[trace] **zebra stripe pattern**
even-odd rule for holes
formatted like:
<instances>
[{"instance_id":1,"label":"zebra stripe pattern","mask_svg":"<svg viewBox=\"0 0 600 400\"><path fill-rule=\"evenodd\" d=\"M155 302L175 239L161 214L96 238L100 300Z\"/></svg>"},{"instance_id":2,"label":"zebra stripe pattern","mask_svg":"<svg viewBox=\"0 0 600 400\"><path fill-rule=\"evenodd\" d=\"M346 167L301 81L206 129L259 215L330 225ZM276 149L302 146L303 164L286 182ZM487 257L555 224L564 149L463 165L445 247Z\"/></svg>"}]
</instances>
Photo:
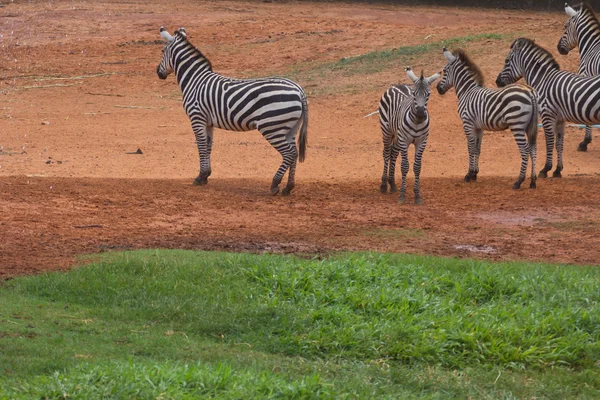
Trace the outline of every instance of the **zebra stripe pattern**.
<instances>
[{"instance_id":1,"label":"zebra stripe pattern","mask_svg":"<svg viewBox=\"0 0 600 400\"><path fill-rule=\"evenodd\" d=\"M451 87L455 87L458 100L458 112L462 121L467 140L469 156L469 170L464 179L467 182L477 180L479 158L481 150L483 131L499 131L510 129L518 146L521 157L521 166L518 180L513 184L513 189L519 189L526 176L528 158L531 158L531 175L530 188L536 188L536 175L535 171L538 110L536 96L532 88L521 85L512 85L502 89L490 89L483 86L483 76L480 70L461 49L451 53L447 49L442 49L447 62L443 70L443 77L437 87L439 93L444 95Z\"/></svg>"},{"instance_id":2,"label":"zebra stripe pattern","mask_svg":"<svg viewBox=\"0 0 600 400\"><path fill-rule=\"evenodd\" d=\"M564 128L565 122L570 122L591 125L600 123L600 76L592 77L583 77L577 74L561 70L559 65L551 54L545 49L534 43L534 41L526 38L519 38L513 42L503 68L496 81L498 87L513 83L522 78L537 91L540 111L546 140L546 164L540 172L540 177L546 177L548 171L552 170L553 149L556 138L557 166L552 176L560 178L563 168L563 160L562 156L564 140Z\"/></svg>"},{"instance_id":3,"label":"zebra stripe pattern","mask_svg":"<svg viewBox=\"0 0 600 400\"><path fill-rule=\"evenodd\" d=\"M600 23L591 7L584 3L572 8L565 4L565 11L570 17L565 24L563 36L560 39L557 47L560 54L566 55L574 48L579 47L580 60L578 74L588 77L600 75ZM578 151L587 151L587 146L592 140L592 127L586 126L585 136L583 141L578 146Z\"/></svg>"},{"instance_id":4,"label":"zebra stripe pattern","mask_svg":"<svg viewBox=\"0 0 600 400\"><path fill-rule=\"evenodd\" d=\"M435 74L427 78L423 77L423 72L419 78L413 73L411 69L407 68L407 74L413 82L412 87L408 85L394 85L384 93L379 103L380 125L382 130L384 166L380 191L385 194L389 183L391 192L398 191L395 182L395 165L399 153L402 157L401 170L402 176L399 202L404 203L406 199L406 179L409 169L408 148L411 143L415 146L415 157L413 167L415 178L414 186L415 204L422 204L423 200L420 191L420 176L422 156L425 148L429 133L429 117L427 106L430 93L430 85L439 78L440 74Z\"/></svg>"},{"instance_id":5,"label":"zebra stripe pattern","mask_svg":"<svg viewBox=\"0 0 600 400\"><path fill-rule=\"evenodd\" d=\"M199 185L206 184L211 173L210 157L212 150L214 127L232 131L247 131L257 129L274 148L281 154L283 160L272 181L271 194L276 195L285 173L289 171L287 184L281 193L286 196L294 189L296 161L304 161L307 142L308 110L305 92L298 84L283 78L270 78L246 80L239 80L226 77L213 72L211 63L201 52L188 41L185 30L181 28L171 36L162 26L159 33L167 41L161 61L157 68L158 77L165 80L170 73L175 73L183 95L183 105L190 120L196 140L200 161L200 173L193 183ZM296 145L296 135L299 131L298 147Z\"/></svg>"}]
</instances>

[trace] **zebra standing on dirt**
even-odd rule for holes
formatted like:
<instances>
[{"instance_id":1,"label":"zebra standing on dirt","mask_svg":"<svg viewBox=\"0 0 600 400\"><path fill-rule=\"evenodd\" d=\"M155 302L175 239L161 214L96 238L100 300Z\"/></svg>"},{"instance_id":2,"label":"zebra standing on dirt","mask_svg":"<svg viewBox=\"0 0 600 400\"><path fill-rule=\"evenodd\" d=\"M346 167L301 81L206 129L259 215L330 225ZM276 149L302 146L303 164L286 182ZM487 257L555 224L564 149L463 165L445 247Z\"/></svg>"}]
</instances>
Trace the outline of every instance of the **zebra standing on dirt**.
<instances>
[{"instance_id":1,"label":"zebra standing on dirt","mask_svg":"<svg viewBox=\"0 0 600 400\"><path fill-rule=\"evenodd\" d=\"M187 40L185 28L179 28L172 37L162 26L160 32L162 38L167 41L163 51L162 59L156 70L160 79L166 79L170 73L174 72L183 94L183 104L191 123L195 135L200 161L200 173L193 183L197 185L206 184L211 173L210 158L213 140L213 127L234 131L246 131L258 129L265 138L281 155L283 160L272 181L271 194L276 195L279 191L279 185L285 173L289 171L287 184L281 194L288 195L294 188L296 161L304 161L307 142L308 110L305 92L299 85L287 79L281 78L269 78L246 80L239 80L225 77L213 72L211 63L202 53ZM295 141L297 131L300 131L297 149Z\"/></svg>"},{"instance_id":2,"label":"zebra standing on dirt","mask_svg":"<svg viewBox=\"0 0 600 400\"><path fill-rule=\"evenodd\" d=\"M574 9L565 4L565 12L570 17L567 21L564 28L564 33L560 39L557 47L560 54L567 55L574 47L579 47L580 59L578 73L583 76L590 77L600 75L600 23L591 7L583 2ZM587 146L592 140L592 127L586 126L585 136L583 141L578 146L577 151L587 151Z\"/></svg>"},{"instance_id":3,"label":"zebra standing on dirt","mask_svg":"<svg viewBox=\"0 0 600 400\"><path fill-rule=\"evenodd\" d=\"M414 86L406 85L397 85L393 86L385 92L380 101L379 110L384 147L383 153L384 167L380 189L383 194L387 191L388 182L392 193L397 190L395 183L395 165L399 152L402 156L401 170L402 177L399 202L404 203L406 190L406 177L409 171L408 146L412 143L415 147L415 158L413 167L415 178L414 186L415 204L422 204L422 198L420 192L420 176L422 155L425 148L429 133L429 117L427 106L430 93L430 85L441 76L437 73L427 78L423 77L423 71L418 78L408 66L406 71Z\"/></svg>"},{"instance_id":4,"label":"zebra standing on dirt","mask_svg":"<svg viewBox=\"0 0 600 400\"><path fill-rule=\"evenodd\" d=\"M538 96L541 117L546 139L546 164L540 172L540 177L545 177L552 168L553 148L556 136L557 166L552 177L561 177L563 166L562 154L563 150L565 121L589 125L600 123L600 76L592 77L583 77L577 74L561 70L553 56L545 49L534 43L534 41L526 38L519 38L513 42L503 68L496 80L497 85L501 87L515 82L521 78L535 89Z\"/></svg>"},{"instance_id":5,"label":"zebra standing on dirt","mask_svg":"<svg viewBox=\"0 0 600 400\"><path fill-rule=\"evenodd\" d=\"M521 168L518 180L513 184L513 189L519 189L526 177L528 158L531 158L531 181L529 185L532 189L536 187L535 161L536 151L538 111L536 96L532 88L521 85L512 85L503 89L490 89L483 86L483 73L460 48L451 54L445 47L442 51L447 62L443 70L444 76L437 86L438 91L442 96L454 85L458 99L458 112L463 123L463 128L467 137L467 144L469 151L469 170L465 178L465 182L476 181L479 170L479 156L481 152L481 142L483 138L483 131L502 131L507 129L511 130L521 154Z\"/></svg>"},{"instance_id":6,"label":"zebra standing on dirt","mask_svg":"<svg viewBox=\"0 0 600 400\"><path fill-rule=\"evenodd\" d=\"M436 87L438 91L442 96L454 85L458 99L458 111L462 121L467 140L469 156L469 170L464 179L467 182L477 180L479 158L484 130L493 131L511 130L521 155L521 166L518 180L513 184L513 189L519 189L526 176L528 158L531 157L531 175L530 188L536 188L536 175L535 171L538 112L536 96L532 88L521 85L512 85L501 90L483 87L483 76L480 70L469 58L462 49L451 53L444 47L443 54L447 61L443 71L443 77Z\"/></svg>"}]
</instances>

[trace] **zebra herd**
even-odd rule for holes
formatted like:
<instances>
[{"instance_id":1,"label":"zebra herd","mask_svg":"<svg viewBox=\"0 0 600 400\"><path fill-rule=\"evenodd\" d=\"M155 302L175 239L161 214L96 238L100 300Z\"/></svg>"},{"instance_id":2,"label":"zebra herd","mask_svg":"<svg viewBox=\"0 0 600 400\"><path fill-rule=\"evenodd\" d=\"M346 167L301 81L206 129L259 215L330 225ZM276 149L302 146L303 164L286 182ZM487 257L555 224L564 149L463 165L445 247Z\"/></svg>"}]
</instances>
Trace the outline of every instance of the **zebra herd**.
<instances>
[{"instance_id":1,"label":"zebra herd","mask_svg":"<svg viewBox=\"0 0 600 400\"><path fill-rule=\"evenodd\" d=\"M480 70L462 49L451 52L444 48L443 55L446 61L443 71L429 77L417 76L409 67L406 71L413 85L394 85L382 95L378 109L382 133L384 166L380 191L396 192L395 167L398 154L402 156L401 168L402 176L399 201L404 203L406 194L406 177L409 167L407 150L410 144L414 144L415 204L422 204L419 183L422 156L429 133L428 102L431 84L443 75L436 88L441 96L454 86L458 101L458 112L462 121L468 144L469 167L465 182L477 180L483 131L511 130L521 154L520 174L512 188L519 189L526 176L527 164L531 159L531 175L530 188L536 188L536 139L539 114L542 121L546 142L546 163L538 176L545 177L552 168L553 150L556 145L557 164L553 177L561 177L565 121L587 125L586 134L578 149L584 152L591 141L591 125L600 123L600 23L589 5L584 3L573 8L565 4L565 11L569 17L557 49L562 55L579 46L580 62L578 74L562 70L552 55L532 40L522 37L513 42L503 68L495 81L499 89L485 88ZM281 194L288 195L293 189L297 160L304 161L307 143L308 111L306 93L297 83L283 78L270 78L243 80L228 78L213 72L211 62L188 41L185 29L181 28L171 36L162 26L159 33L166 42L157 72L159 78L164 79L174 72L183 94L183 104L194 131L200 159L200 172L193 184L205 185L211 173L210 158L213 140L213 127L236 131L259 130L265 138L282 156L282 162L272 181L271 194L276 195L284 175L288 171L288 181ZM517 83L522 77L526 85Z\"/></svg>"}]
</instances>

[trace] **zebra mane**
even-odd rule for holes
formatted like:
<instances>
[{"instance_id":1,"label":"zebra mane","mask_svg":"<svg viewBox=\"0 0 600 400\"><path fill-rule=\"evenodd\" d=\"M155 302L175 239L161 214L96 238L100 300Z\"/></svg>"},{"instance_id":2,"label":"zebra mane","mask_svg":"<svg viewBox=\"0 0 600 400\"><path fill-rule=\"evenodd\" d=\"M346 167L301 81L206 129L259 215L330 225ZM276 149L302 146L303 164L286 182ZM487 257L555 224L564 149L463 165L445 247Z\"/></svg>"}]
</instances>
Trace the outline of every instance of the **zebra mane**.
<instances>
[{"instance_id":1,"label":"zebra mane","mask_svg":"<svg viewBox=\"0 0 600 400\"><path fill-rule=\"evenodd\" d=\"M575 6L574 9L583 13L588 14L589 14L591 18L593 18L594 22L598 25L600 25L600 23L593 9L589 3L588 2L584 2L580 4Z\"/></svg>"},{"instance_id":2,"label":"zebra mane","mask_svg":"<svg viewBox=\"0 0 600 400\"><path fill-rule=\"evenodd\" d=\"M179 30L176 30L174 33L176 37L180 38L181 41L184 42L192 48L195 53L204 59L205 59L207 64L210 71L213 71L212 63L210 61L202 52L189 41L185 35L181 34Z\"/></svg>"},{"instance_id":3,"label":"zebra mane","mask_svg":"<svg viewBox=\"0 0 600 400\"><path fill-rule=\"evenodd\" d=\"M484 86L484 76L482 72L478 66L470 59L463 49L458 49L453 52L454 56L458 58L464 63L466 67L472 74L474 80L478 86Z\"/></svg>"},{"instance_id":4,"label":"zebra mane","mask_svg":"<svg viewBox=\"0 0 600 400\"><path fill-rule=\"evenodd\" d=\"M556 69L560 69L560 64L556 61L554 57L549 51L537 44L536 44L534 40L527 38L517 38L511 46L511 50L518 41L521 47L528 47L532 48L537 54L541 54L544 59L549 61L552 67Z\"/></svg>"}]
</instances>

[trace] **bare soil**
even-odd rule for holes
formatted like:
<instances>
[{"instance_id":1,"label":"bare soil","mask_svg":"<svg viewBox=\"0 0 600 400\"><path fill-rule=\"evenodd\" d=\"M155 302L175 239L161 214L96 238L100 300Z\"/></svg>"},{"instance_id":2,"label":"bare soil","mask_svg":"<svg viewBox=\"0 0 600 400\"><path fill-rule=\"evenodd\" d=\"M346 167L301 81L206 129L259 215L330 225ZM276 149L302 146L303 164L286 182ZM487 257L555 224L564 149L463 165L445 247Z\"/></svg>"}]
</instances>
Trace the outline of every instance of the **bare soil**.
<instances>
[{"instance_id":1,"label":"bare soil","mask_svg":"<svg viewBox=\"0 0 600 400\"><path fill-rule=\"evenodd\" d=\"M306 162L299 165L294 193L289 197L269 197L269 183L281 159L258 132L237 133L217 131L212 159L213 173L206 187L191 186L200 166L191 127L182 108L180 92L174 77L161 82L155 74L162 50L158 29L162 24L171 31L185 25L189 38L210 58L216 71L230 76L291 75L343 57L483 33L497 33L508 39L474 41L465 47L493 84L513 37L529 36L550 50L565 69L577 70L578 53L561 56L555 51L566 16L559 10L555 13L334 3L161 1L54 1L1 3L0 12L0 250L0 278L74 266L80 254L147 247L314 253L347 250L374 250L506 260L532 260L595 265L600 258L600 138L596 135L586 154L575 151L584 130L567 128L564 178L539 180L537 190L511 190L521 160L510 132L490 133L484 137L478 183L463 183L468 164L466 142L456 110L454 91L440 97L434 90L430 100L432 127L422 169L424 206L398 205L395 195L378 193L382 164L378 117L362 118L376 109L380 96L391 83L407 82L402 67L361 74L298 75L310 98L309 145ZM414 67L430 74L443 68L444 58L436 53L410 59ZM537 169L543 165L545 151L543 135L540 129ZM412 170L408 190L412 195Z\"/></svg>"}]
</instances>

